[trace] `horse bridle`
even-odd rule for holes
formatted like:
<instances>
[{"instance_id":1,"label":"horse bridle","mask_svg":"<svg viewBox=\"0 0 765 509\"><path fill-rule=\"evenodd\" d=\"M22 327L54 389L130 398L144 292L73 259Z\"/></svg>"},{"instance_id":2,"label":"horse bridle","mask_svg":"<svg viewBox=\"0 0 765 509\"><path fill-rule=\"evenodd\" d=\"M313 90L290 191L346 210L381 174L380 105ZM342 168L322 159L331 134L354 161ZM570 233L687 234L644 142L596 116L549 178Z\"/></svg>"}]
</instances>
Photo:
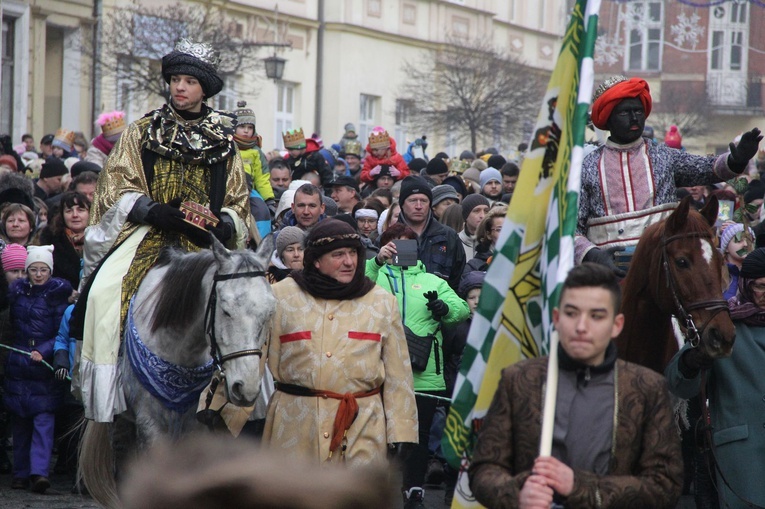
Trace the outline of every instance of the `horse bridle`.
<instances>
[{"instance_id":1,"label":"horse bridle","mask_svg":"<svg viewBox=\"0 0 765 509\"><path fill-rule=\"evenodd\" d=\"M226 361L241 357L255 355L262 358L263 353L261 349L246 349L222 355L215 333L215 311L217 304L217 283L221 281L225 281L242 278L265 277L265 272L260 270L237 273L223 274L214 273L213 282L211 289L205 314L205 329L210 339L210 353L216 367L223 378L224 372L223 365Z\"/></svg>"},{"instance_id":2,"label":"horse bridle","mask_svg":"<svg viewBox=\"0 0 765 509\"><path fill-rule=\"evenodd\" d=\"M678 312L678 317L685 325L686 333L685 331L686 341L690 342L692 347L697 347L700 342L701 336L711 320L719 313L723 311L729 312L726 300L722 299L713 299L695 302L690 304L683 305L679 297L677 281L669 267L669 257L667 249L668 244L676 240L695 237L702 239L706 239L711 242L711 235L707 233L693 232L673 235L662 240L662 265L664 268L667 284ZM711 316L702 324L701 328L697 327L689 311L700 309L712 312Z\"/></svg>"}]
</instances>

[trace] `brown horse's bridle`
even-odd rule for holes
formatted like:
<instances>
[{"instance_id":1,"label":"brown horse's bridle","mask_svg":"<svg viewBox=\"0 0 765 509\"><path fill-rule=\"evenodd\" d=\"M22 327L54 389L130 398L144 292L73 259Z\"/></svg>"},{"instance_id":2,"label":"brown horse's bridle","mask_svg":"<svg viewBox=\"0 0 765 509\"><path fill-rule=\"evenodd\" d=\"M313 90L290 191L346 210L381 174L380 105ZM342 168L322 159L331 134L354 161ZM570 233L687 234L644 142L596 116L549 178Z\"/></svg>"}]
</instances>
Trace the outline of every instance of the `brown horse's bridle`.
<instances>
[{"instance_id":1,"label":"brown horse's bridle","mask_svg":"<svg viewBox=\"0 0 765 509\"><path fill-rule=\"evenodd\" d=\"M669 267L669 257L667 249L668 244L676 240L693 237L706 239L711 242L711 235L707 233L692 232L665 237L662 242L662 265L664 268L667 284L675 304L677 311L678 317L685 325L685 338L694 348L699 345L704 330L715 316L722 311L729 312L726 300L722 299L723 298L700 301L684 305L679 296L677 281ZM709 311L713 314L702 324L701 328L697 327L690 312L699 309Z\"/></svg>"}]
</instances>

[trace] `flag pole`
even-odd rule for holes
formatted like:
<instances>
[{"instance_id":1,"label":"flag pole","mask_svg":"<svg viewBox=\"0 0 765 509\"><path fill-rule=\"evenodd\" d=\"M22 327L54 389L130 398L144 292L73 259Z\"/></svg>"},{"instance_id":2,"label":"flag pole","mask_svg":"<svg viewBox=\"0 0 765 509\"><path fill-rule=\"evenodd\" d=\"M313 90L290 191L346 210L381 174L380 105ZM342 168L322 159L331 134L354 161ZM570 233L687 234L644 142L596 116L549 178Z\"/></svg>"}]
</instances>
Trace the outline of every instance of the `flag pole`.
<instances>
[{"instance_id":1,"label":"flag pole","mask_svg":"<svg viewBox=\"0 0 765 509\"><path fill-rule=\"evenodd\" d=\"M555 417L555 413L559 372L558 367L558 332L553 330L550 337L547 378L545 389L543 415L540 448L540 456L550 456L551 454Z\"/></svg>"}]
</instances>

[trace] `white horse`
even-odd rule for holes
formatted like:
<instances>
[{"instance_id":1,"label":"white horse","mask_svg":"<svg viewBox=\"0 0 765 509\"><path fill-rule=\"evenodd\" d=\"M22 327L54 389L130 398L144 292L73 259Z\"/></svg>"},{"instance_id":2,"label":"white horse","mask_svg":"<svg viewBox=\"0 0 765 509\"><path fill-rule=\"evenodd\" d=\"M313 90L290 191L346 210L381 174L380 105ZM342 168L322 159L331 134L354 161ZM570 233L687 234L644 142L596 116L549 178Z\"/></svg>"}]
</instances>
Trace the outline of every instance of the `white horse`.
<instances>
[{"instance_id":1,"label":"white horse","mask_svg":"<svg viewBox=\"0 0 765 509\"><path fill-rule=\"evenodd\" d=\"M130 455L146 449L163 436L176 437L203 427L196 419L197 402L203 389L211 381L214 368L222 370L228 400L236 406L252 406L259 395L263 375L260 362L270 320L275 308L275 299L264 276L273 247L272 236L267 236L255 252L247 250L229 252L215 239L211 250L189 253L168 249L163 252L156 266L147 273L131 303L127 318L119 363L119 370L128 410L111 423L88 422L81 445L80 473L92 497L105 507L120 507L116 488L115 469Z\"/></svg>"}]
</instances>

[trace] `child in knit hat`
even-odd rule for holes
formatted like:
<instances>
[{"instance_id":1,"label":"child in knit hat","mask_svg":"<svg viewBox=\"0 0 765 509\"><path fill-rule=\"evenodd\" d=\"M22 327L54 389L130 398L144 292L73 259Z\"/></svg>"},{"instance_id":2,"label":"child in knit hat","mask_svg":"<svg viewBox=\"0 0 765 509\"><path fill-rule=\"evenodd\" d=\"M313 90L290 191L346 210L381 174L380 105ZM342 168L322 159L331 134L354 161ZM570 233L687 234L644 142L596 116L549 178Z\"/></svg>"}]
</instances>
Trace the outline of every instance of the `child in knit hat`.
<instances>
[{"instance_id":1,"label":"child in knit hat","mask_svg":"<svg viewBox=\"0 0 765 509\"><path fill-rule=\"evenodd\" d=\"M11 284L9 291L10 319L13 330L11 346L26 353L11 352L6 365L5 384L5 406L13 416L13 433L14 457L12 489L28 488L37 493L44 493L50 486L48 472L54 437L54 413L63 399L63 386L55 380L53 371L41 361L52 364L55 339L62 316L69 303L73 290L69 281L52 277L53 263L53 246L29 246L24 266L28 275Z\"/></svg>"},{"instance_id":2,"label":"child in knit hat","mask_svg":"<svg viewBox=\"0 0 765 509\"><path fill-rule=\"evenodd\" d=\"M8 244L3 250L0 258L7 283L10 285L16 280L25 276L25 264L27 256L27 250L19 244Z\"/></svg>"},{"instance_id":3,"label":"child in knit hat","mask_svg":"<svg viewBox=\"0 0 765 509\"><path fill-rule=\"evenodd\" d=\"M256 132L256 118L252 109L246 108L246 101L237 102L238 109L233 112L237 117L237 124L234 139L240 151L250 192L250 210L262 239L271 232L271 220L276 208L274 192L271 186L266 158L261 149L262 139Z\"/></svg>"}]
</instances>

